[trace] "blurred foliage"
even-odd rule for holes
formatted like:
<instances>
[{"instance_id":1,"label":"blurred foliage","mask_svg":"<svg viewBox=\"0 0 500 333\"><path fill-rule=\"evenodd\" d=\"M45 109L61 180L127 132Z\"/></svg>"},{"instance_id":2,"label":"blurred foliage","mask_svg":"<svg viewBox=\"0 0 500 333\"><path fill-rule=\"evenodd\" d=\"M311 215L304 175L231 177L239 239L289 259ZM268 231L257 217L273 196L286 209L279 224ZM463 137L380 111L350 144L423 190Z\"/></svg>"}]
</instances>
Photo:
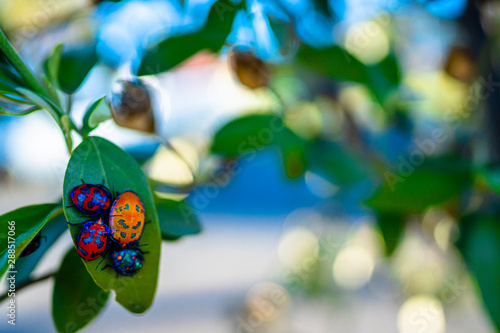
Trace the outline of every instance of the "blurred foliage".
<instances>
[{"instance_id":1,"label":"blurred foliage","mask_svg":"<svg viewBox=\"0 0 500 333\"><path fill-rule=\"evenodd\" d=\"M459 247L463 254L468 267L475 276L483 299L487 309L493 321L497 327L500 327L500 287L498 283L500 276L500 271L497 266L499 261L500 249L500 227L498 214L484 213L478 213L465 216L461 222L461 238L459 242Z\"/></svg>"},{"instance_id":2,"label":"blurred foliage","mask_svg":"<svg viewBox=\"0 0 500 333\"><path fill-rule=\"evenodd\" d=\"M404 213L417 213L425 211L428 207L444 203L454 197L456 197L469 185L470 179L470 174L467 165L454 158L442 158L438 159L428 159L420 166L415 168L408 161L405 167L402 163L400 167L408 168L403 172L395 173L388 171L385 174L385 181L372 197L367 200L366 204L378 210L389 212L390 211Z\"/></svg>"},{"instance_id":3,"label":"blurred foliage","mask_svg":"<svg viewBox=\"0 0 500 333\"><path fill-rule=\"evenodd\" d=\"M139 43L133 51L138 57L123 67L136 76L156 75L181 69L201 54L227 56L228 67L242 88L257 96L271 96L266 108L250 110L221 125L202 149L197 150L200 169L192 168L185 155L157 133L154 109L154 91L143 79L119 80L120 90L90 102L80 122L74 120L71 101L96 66L106 63L99 51L102 36L94 31L88 36L56 45L44 58L39 67L42 71L32 72L0 29L0 115L23 116L42 109L48 112L60 129L71 157L66 170L62 203L22 207L0 217L2 251L0 255L1 274L8 268L8 221L16 221L14 261L42 227L48 242L32 255L19 260L20 280L28 284L36 282L31 276L32 270L65 229L61 212L71 224L81 222L81 217L69 205L69 191L82 181L104 185L118 192L133 188L145 205L148 223L139 244L148 248L140 275L117 278L111 269L99 270L96 262L81 262L73 248L68 252L55 276L53 315L57 330L77 331L93 320L106 303L110 290L115 290L117 302L133 313L144 313L153 303L158 276L161 240L172 241L202 232L202 226L188 195L192 191L217 179L218 174L243 156L250 164L260 151L268 148L280 155L284 176L291 181L317 179L330 190L324 198L328 205L337 200L374 219L385 244L385 254L389 259L400 250L410 219L418 221L424 231L429 227L424 221L431 208L442 212L455 222L460 221L460 239L457 246L477 284L484 303L496 327L500 330L499 275L500 233L497 214L500 177L495 143L500 124L495 114L500 102L492 93L496 82L482 82L497 77L498 13L493 20L481 16L483 2L460 2L454 10L438 11L434 5L441 1L418 1L423 8L439 18L453 20L457 30L468 34L461 45L448 45L444 65L433 73L412 73L404 67L413 60L399 56L407 45L397 29L397 13L383 12L389 19L383 22L374 14L363 23L375 23L389 45L380 58L370 61L359 55L375 53L362 38L377 40L367 30L343 31L345 41L333 34L334 27L341 26L343 13L332 1L307 1L304 12L296 12L292 5L280 2L255 5L246 1L219 0L205 6L205 15L193 22L187 1L181 5L180 22L193 24L170 27ZM161 197L151 189L152 179L147 178L148 162L162 143L191 171L191 184L161 184L173 192ZM325 291L324 274L331 276L332 263L319 260L325 250L317 243L330 241L307 233L312 245L311 266L305 279L299 269L292 269L287 288L317 294ZM104 139L90 135L103 123L111 119L120 126L154 135L159 141L150 146L132 147L125 151ZM90 293L103 300L88 317L74 317L79 305ZM122 3L93 1L96 6L83 16L88 19L102 8L121 8ZM350 256L373 261L366 248L343 252L349 263ZM259 39L263 32L256 28L258 18L270 37L267 44ZM362 47L361 54L348 43L348 31ZM243 43L233 35L243 35L249 29L254 40ZM218 163L208 176L202 167L215 159ZM452 246L451 227L447 228L446 246ZM70 226L69 230L74 240L81 226ZM83 140L74 150L72 138L80 135ZM63 23L70 25L75 17L70 15ZM422 146L422 136L434 141ZM320 35L329 26L327 37ZM315 13L313 21L307 10Z\"/></svg>"},{"instance_id":4,"label":"blurred foliage","mask_svg":"<svg viewBox=\"0 0 500 333\"><path fill-rule=\"evenodd\" d=\"M75 332L81 329L92 320L102 309L105 305L109 297L109 293L102 290L86 272L85 268L76 249L71 248L67 253L63 260L60 268L55 277L55 281L52 304L52 313L57 331L63 332Z\"/></svg>"},{"instance_id":5,"label":"blurred foliage","mask_svg":"<svg viewBox=\"0 0 500 333\"><path fill-rule=\"evenodd\" d=\"M162 199L156 198L156 208L159 216L161 233L164 240L178 240L183 236L197 234L201 232L202 228L196 214L186 201L179 201L168 199Z\"/></svg>"},{"instance_id":6,"label":"blurred foliage","mask_svg":"<svg viewBox=\"0 0 500 333\"><path fill-rule=\"evenodd\" d=\"M225 41L231 30L237 10L241 8L241 5L236 5L232 2L228 0L219 0L214 3L209 12L207 20L203 28L199 31L193 33L170 37L161 42L152 49L147 51L142 57L140 66L138 71L138 75L151 75L170 70L198 52L202 50L207 50L216 53L221 49Z\"/></svg>"}]
</instances>

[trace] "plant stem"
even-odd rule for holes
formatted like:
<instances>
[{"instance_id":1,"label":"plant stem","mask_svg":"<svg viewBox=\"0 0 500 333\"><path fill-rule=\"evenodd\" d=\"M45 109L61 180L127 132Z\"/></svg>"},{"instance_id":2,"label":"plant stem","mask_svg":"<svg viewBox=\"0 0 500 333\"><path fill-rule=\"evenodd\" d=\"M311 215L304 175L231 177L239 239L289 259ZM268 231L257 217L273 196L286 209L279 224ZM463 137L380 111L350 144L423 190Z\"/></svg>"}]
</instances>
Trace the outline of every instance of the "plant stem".
<instances>
[{"instance_id":1,"label":"plant stem","mask_svg":"<svg viewBox=\"0 0 500 333\"><path fill-rule=\"evenodd\" d=\"M52 272L35 279L27 281L22 284L18 286L16 286L16 290L14 291L17 293L22 289L28 286L36 283L41 282L50 278L56 275L56 272ZM7 299L9 296L8 297L9 292L6 292L6 293L0 296L0 303Z\"/></svg>"},{"instance_id":2,"label":"plant stem","mask_svg":"<svg viewBox=\"0 0 500 333\"><path fill-rule=\"evenodd\" d=\"M67 97L67 101L66 114L70 115L69 114L71 113L72 105L72 101L73 101L72 99L73 95L71 94L70 93Z\"/></svg>"},{"instance_id":3,"label":"plant stem","mask_svg":"<svg viewBox=\"0 0 500 333\"><path fill-rule=\"evenodd\" d=\"M196 179L195 171L193 168L180 152L175 148L167 138L161 137L157 135L157 137L163 144L166 147L175 154L185 163L189 170L191 174L192 178L192 183L194 186L195 182L195 177Z\"/></svg>"},{"instance_id":4,"label":"plant stem","mask_svg":"<svg viewBox=\"0 0 500 333\"><path fill-rule=\"evenodd\" d=\"M283 99L279 93L278 93L274 87L270 86L268 86L268 90L272 93L277 100L280 107L280 114L281 118L284 118L285 116L286 111L285 108L285 103Z\"/></svg>"},{"instance_id":5,"label":"plant stem","mask_svg":"<svg viewBox=\"0 0 500 333\"><path fill-rule=\"evenodd\" d=\"M30 86L34 90L42 96L49 97L47 92L36 78L35 76L22 59L7 38L1 28L0 31L0 48L13 66Z\"/></svg>"}]
</instances>

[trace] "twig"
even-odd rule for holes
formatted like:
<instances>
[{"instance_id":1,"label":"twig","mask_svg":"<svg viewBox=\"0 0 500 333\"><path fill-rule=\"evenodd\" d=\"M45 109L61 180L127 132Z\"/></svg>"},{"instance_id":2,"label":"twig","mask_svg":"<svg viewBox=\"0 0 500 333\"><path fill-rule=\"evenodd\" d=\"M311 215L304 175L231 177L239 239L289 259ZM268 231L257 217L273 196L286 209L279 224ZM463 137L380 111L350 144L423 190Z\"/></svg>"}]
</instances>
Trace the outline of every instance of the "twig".
<instances>
[{"instance_id":1,"label":"twig","mask_svg":"<svg viewBox=\"0 0 500 333\"><path fill-rule=\"evenodd\" d=\"M16 286L16 288L15 292L17 293L24 288L36 283L41 282L55 276L57 272L52 272L35 279L27 281L18 286ZM0 297L0 303L9 298L9 292L7 292L1 296Z\"/></svg>"},{"instance_id":2,"label":"twig","mask_svg":"<svg viewBox=\"0 0 500 333\"><path fill-rule=\"evenodd\" d=\"M73 101L73 96L72 94L68 94L67 98L66 113L67 114L69 115L71 113Z\"/></svg>"},{"instance_id":3,"label":"twig","mask_svg":"<svg viewBox=\"0 0 500 333\"><path fill-rule=\"evenodd\" d=\"M170 150L175 154L185 163L189 170L191 174L192 178L192 184L189 186L193 186L195 184L195 180L196 176L195 175L195 171L189 163L179 151L173 146L169 140L169 139L163 137L157 136L157 138L161 141L164 146Z\"/></svg>"},{"instance_id":4,"label":"twig","mask_svg":"<svg viewBox=\"0 0 500 333\"><path fill-rule=\"evenodd\" d=\"M279 93L277 92L275 88L269 85L267 88L274 96L277 100L280 107L280 112L281 118L284 118L285 116L286 110L285 103L283 99Z\"/></svg>"}]
</instances>

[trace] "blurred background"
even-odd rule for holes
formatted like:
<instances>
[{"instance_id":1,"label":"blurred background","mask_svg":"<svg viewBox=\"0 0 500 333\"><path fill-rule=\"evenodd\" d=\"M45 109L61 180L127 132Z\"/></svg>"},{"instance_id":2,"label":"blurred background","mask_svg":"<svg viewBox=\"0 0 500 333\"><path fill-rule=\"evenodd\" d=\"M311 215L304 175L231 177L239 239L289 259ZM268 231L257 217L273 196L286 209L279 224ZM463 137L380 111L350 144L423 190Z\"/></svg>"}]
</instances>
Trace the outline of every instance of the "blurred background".
<instances>
[{"instance_id":1,"label":"blurred background","mask_svg":"<svg viewBox=\"0 0 500 333\"><path fill-rule=\"evenodd\" d=\"M494 165L500 156L498 109L500 105L498 66L500 3L496 1L436 0L247 0L243 9L238 11L221 52L199 51L169 71L141 77L152 97L156 135L118 126L114 120L106 120L92 133L116 143L142 162L158 197L189 201L203 227L202 233L171 242L163 242L158 292L153 307L141 317L130 314L113 301L85 330L132 332L139 330L178 332L356 332L442 333L496 332L490 306L485 307L478 285L456 244L463 236L460 220L464 212L478 210L485 202L496 209L496 195L487 179L465 176L440 182L455 171L456 159L474 166ZM0 26L36 73L51 50L61 42L77 48L92 42L98 61L73 98L72 121L81 125L84 110L100 96L117 97L124 81L133 79L160 40L202 29L214 1L197 0L105 1L77 0L0 0ZM55 202L61 197L64 173L69 157L62 134L47 113L36 112L24 117L0 116L0 214L28 204ZM297 157L279 145L261 145L237 158L236 167L230 172L212 143L219 130L235 118L253 114L285 114L285 123L297 137L310 143ZM54 332L50 314L52 283L45 280L18 293L18 321L14 330L2 319L0 331ZM55 270L72 242L69 233L65 231L36 267L34 277ZM408 184L407 192L381 203L373 196L382 184ZM439 172L413 178L414 168L444 156L453 158L450 164L440 164ZM442 202L425 201L442 187L457 188ZM161 143L167 138L180 157ZM484 241L484 254L496 247ZM301 153L310 156L304 166Z\"/></svg>"}]
</instances>

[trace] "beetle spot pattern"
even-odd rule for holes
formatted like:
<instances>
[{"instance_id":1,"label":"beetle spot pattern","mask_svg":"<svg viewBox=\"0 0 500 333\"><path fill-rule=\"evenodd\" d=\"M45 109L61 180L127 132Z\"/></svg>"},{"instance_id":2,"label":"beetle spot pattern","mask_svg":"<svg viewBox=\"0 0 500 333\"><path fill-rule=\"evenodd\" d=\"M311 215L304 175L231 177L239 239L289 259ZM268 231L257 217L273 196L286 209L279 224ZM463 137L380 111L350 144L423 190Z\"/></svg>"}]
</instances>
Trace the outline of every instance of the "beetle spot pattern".
<instances>
[{"instance_id":1,"label":"beetle spot pattern","mask_svg":"<svg viewBox=\"0 0 500 333\"><path fill-rule=\"evenodd\" d=\"M145 217L145 212L144 207L138 196L133 191L125 191L115 200L111 208L112 213L109 220L109 224L111 231L111 236L113 240L121 244L129 244L138 241L142 234Z\"/></svg>"},{"instance_id":2,"label":"beetle spot pattern","mask_svg":"<svg viewBox=\"0 0 500 333\"><path fill-rule=\"evenodd\" d=\"M72 189L70 193L70 198L73 203L76 207L78 209L85 214L97 216L105 214L109 209L111 205L111 195L109 191L105 187L97 185L87 184L82 184Z\"/></svg>"}]
</instances>

